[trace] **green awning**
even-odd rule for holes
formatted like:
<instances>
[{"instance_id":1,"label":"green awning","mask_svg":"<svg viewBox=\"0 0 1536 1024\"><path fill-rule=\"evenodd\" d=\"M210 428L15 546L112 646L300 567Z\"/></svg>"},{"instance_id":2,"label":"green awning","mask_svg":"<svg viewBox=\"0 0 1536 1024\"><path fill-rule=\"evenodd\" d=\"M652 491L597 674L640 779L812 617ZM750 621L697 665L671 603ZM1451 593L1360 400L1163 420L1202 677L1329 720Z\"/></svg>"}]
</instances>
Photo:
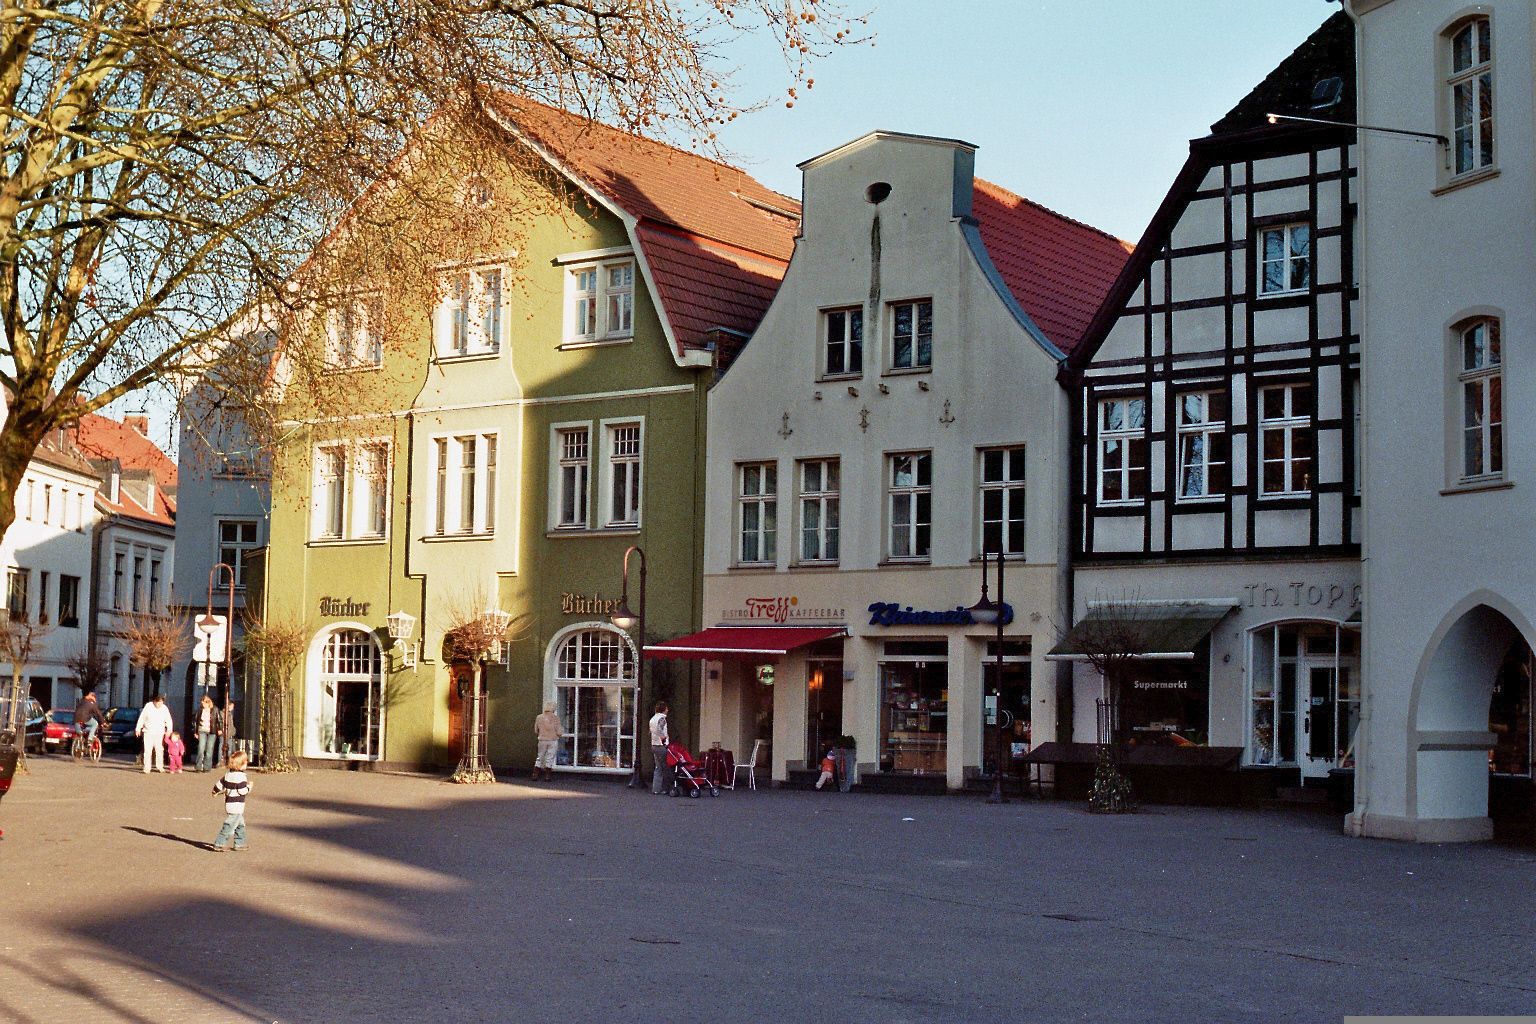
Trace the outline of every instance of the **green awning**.
<instances>
[{"instance_id":1,"label":"green awning","mask_svg":"<svg viewBox=\"0 0 1536 1024\"><path fill-rule=\"evenodd\" d=\"M1151 601L1147 602L1108 602L1092 606L1045 657L1049 660L1085 661L1098 654L1155 659L1189 659L1195 657L1195 649L1212 631L1222 619L1238 606L1235 602L1213 601Z\"/></svg>"}]
</instances>

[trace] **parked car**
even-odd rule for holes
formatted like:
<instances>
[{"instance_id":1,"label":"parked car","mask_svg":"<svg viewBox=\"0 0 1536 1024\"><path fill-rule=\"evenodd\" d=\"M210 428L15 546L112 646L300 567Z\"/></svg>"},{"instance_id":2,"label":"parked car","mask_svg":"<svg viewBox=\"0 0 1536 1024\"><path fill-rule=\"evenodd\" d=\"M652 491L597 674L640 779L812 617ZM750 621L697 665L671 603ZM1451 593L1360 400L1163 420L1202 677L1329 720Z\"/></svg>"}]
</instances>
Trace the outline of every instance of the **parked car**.
<instances>
[{"instance_id":1,"label":"parked car","mask_svg":"<svg viewBox=\"0 0 1536 1024\"><path fill-rule=\"evenodd\" d=\"M133 746L135 742L134 731L141 709L136 707L114 707L107 710L107 725L102 736L103 748L117 748Z\"/></svg>"},{"instance_id":2,"label":"parked car","mask_svg":"<svg viewBox=\"0 0 1536 1024\"><path fill-rule=\"evenodd\" d=\"M73 708L63 709L55 708L48 712L44 732L44 743L49 752L67 753L75 735L74 714Z\"/></svg>"},{"instance_id":3,"label":"parked car","mask_svg":"<svg viewBox=\"0 0 1536 1024\"><path fill-rule=\"evenodd\" d=\"M27 707L25 713L25 747L29 753L43 753L45 748L44 733L48 715L40 702L35 697L26 697ZM11 699L7 696L0 696L0 727L10 721Z\"/></svg>"}]
</instances>

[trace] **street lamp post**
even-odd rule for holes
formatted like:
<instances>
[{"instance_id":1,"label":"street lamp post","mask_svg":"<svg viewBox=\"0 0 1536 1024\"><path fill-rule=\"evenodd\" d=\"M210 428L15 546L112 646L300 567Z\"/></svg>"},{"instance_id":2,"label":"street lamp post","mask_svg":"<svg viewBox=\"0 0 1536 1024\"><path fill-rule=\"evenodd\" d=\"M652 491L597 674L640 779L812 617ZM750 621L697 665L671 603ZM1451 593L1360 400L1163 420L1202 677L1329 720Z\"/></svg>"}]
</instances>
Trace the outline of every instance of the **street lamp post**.
<instances>
[{"instance_id":1,"label":"street lamp post","mask_svg":"<svg viewBox=\"0 0 1536 1024\"><path fill-rule=\"evenodd\" d=\"M1004 651L1003 630L1008 615L1004 597L1004 556L1000 543L997 549L997 599L995 603L988 598L987 564L990 551L982 551L982 589L981 600L969 609L973 620L984 625L995 625L995 684L997 699L994 715L995 743L995 765L992 790L986 801L993 804L1006 802L1002 784L1004 769L1005 741L1002 724L1002 710ZM985 681L983 672L983 720L985 720Z\"/></svg>"},{"instance_id":2,"label":"street lamp post","mask_svg":"<svg viewBox=\"0 0 1536 1024\"><path fill-rule=\"evenodd\" d=\"M633 768L628 784L629 788L644 787L641 751L642 745L639 724L643 719L644 670L645 664L644 648L645 640L646 595L647 562L643 548L632 544L625 552L623 560L621 597L618 607L611 616L611 623L627 632L635 628L638 637L635 697L635 710ZM639 554L639 615L631 611L628 604L629 561L632 554Z\"/></svg>"}]
</instances>

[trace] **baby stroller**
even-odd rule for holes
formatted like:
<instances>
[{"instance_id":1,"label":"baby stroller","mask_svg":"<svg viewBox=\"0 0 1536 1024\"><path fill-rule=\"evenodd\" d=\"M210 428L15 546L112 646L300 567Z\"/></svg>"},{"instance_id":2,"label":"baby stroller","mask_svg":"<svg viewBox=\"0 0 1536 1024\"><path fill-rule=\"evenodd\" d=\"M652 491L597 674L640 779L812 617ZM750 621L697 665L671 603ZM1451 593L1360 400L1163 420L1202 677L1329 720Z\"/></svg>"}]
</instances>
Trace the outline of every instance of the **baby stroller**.
<instances>
[{"instance_id":1,"label":"baby stroller","mask_svg":"<svg viewBox=\"0 0 1536 1024\"><path fill-rule=\"evenodd\" d=\"M667 764L673 771L673 780L669 795L674 797L678 796L681 788L691 798L699 798L706 787L714 798L720 795L720 788L707 778L703 765L698 762L684 745L674 742L667 746Z\"/></svg>"}]
</instances>

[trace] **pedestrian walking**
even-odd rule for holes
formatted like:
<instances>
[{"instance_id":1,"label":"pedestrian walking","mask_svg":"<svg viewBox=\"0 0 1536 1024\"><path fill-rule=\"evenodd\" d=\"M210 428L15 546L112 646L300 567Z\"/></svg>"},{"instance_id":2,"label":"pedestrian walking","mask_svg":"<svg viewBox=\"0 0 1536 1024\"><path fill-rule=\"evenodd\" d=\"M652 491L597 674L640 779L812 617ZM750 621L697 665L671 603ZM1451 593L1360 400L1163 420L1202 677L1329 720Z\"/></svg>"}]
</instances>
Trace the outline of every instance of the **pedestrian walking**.
<instances>
[{"instance_id":1,"label":"pedestrian walking","mask_svg":"<svg viewBox=\"0 0 1536 1024\"><path fill-rule=\"evenodd\" d=\"M164 755L166 742L174 727L173 719L162 694L157 693L149 703L142 709L135 727L135 735L143 738L143 772L148 775L153 769L165 773Z\"/></svg>"},{"instance_id":2,"label":"pedestrian walking","mask_svg":"<svg viewBox=\"0 0 1536 1024\"><path fill-rule=\"evenodd\" d=\"M222 717L211 697L205 694L202 698L196 716L195 728L197 739L197 749L196 772L207 772L212 769L215 758L218 736L222 728Z\"/></svg>"},{"instance_id":3,"label":"pedestrian walking","mask_svg":"<svg viewBox=\"0 0 1536 1024\"><path fill-rule=\"evenodd\" d=\"M538 781L541 777L552 780L557 748L561 733L561 725L553 703L545 705L542 713L534 719L534 728L537 744L537 753L532 775L533 780Z\"/></svg>"},{"instance_id":4,"label":"pedestrian walking","mask_svg":"<svg viewBox=\"0 0 1536 1024\"><path fill-rule=\"evenodd\" d=\"M227 697L225 705L221 712L221 725L222 741L220 745L220 756L227 765L235 750L236 726L235 703L231 697Z\"/></svg>"},{"instance_id":5,"label":"pedestrian walking","mask_svg":"<svg viewBox=\"0 0 1536 1024\"><path fill-rule=\"evenodd\" d=\"M666 749L669 743L668 716L668 705L664 702L656 702L655 712L649 721L650 738L653 761L652 793L658 795L664 793L668 787L665 775L667 770L666 759Z\"/></svg>"},{"instance_id":6,"label":"pedestrian walking","mask_svg":"<svg viewBox=\"0 0 1536 1024\"><path fill-rule=\"evenodd\" d=\"M166 746L166 751L169 773L181 773L186 747L179 732L172 731Z\"/></svg>"},{"instance_id":7,"label":"pedestrian walking","mask_svg":"<svg viewBox=\"0 0 1536 1024\"><path fill-rule=\"evenodd\" d=\"M246 849L247 839L245 820L246 801L251 789L251 784L244 770L248 763L248 756L242 751L237 751L229 757L227 772L213 785L213 795L224 794L226 818L211 848L216 852L223 852L232 839L234 851L238 852Z\"/></svg>"}]
</instances>

